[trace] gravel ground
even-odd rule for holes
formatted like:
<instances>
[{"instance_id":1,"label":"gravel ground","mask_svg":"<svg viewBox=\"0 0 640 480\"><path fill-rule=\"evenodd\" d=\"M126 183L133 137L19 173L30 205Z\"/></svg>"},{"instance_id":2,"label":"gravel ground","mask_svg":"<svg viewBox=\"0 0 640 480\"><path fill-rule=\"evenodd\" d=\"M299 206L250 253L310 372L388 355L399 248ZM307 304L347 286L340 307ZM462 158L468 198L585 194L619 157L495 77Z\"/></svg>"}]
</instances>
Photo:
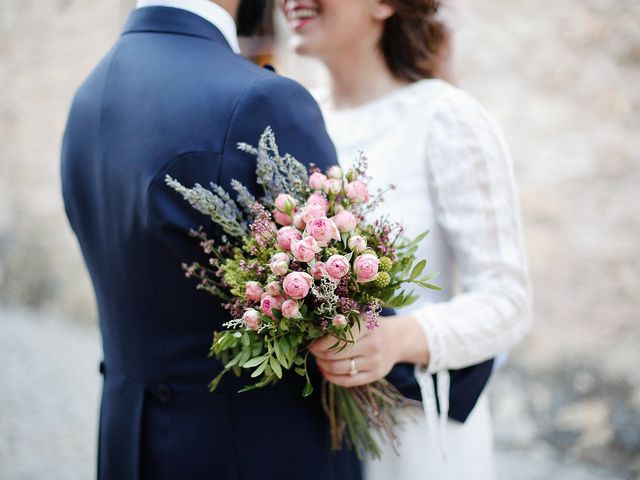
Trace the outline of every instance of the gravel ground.
<instances>
[{"instance_id":1,"label":"gravel ground","mask_svg":"<svg viewBox=\"0 0 640 480\"><path fill-rule=\"evenodd\" d=\"M3 387L0 394L0 480L47 479L79 480L92 478L94 473L97 419L100 379L97 369L100 358L99 335L95 328L57 319L50 319L22 311L0 310L0 377ZM565 480L620 480L632 478L610 471L576 464L560 458L550 445L535 439L533 420L519 405L518 395L509 395L508 375L499 375L493 387L503 400L496 403L500 411L496 414L497 457L500 479L539 480L554 478ZM505 402L504 397L511 397L516 401Z\"/></svg>"}]
</instances>

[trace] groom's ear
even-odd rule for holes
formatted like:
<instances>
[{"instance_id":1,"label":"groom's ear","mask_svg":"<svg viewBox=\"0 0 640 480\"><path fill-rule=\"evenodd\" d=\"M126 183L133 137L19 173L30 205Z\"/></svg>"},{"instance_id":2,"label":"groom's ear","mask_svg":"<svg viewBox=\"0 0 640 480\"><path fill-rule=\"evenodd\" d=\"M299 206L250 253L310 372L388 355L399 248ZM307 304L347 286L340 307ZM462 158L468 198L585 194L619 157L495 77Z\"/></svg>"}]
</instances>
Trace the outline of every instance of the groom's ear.
<instances>
[{"instance_id":1,"label":"groom's ear","mask_svg":"<svg viewBox=\"0 0 640 480\"><path fill-rule=\"evenodd\" d=\"M390 3L385 0L374 0L374 4L371 11L372 15L375 20L382 21L386 20L395 14L395 9Z\"/></svg>"}]
</instances>

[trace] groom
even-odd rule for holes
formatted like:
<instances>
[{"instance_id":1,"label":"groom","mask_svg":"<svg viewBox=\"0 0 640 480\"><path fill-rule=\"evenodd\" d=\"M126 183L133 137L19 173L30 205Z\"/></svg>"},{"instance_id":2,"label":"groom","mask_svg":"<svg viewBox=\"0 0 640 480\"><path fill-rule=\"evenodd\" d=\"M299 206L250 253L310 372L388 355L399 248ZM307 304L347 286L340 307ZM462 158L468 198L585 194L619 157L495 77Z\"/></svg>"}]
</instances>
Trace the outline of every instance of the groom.
<instances>
[{"instance_id":1,"label":"groom","mask_svg":"<svg viewBox=\"0 0 640 480\"><path fill-rule=\"evenodd\" d=\"M214 182L228 188L230 180L235 178L256 192L255 159L235 148L238 142L256 143L265 127L271 125L283 152L289 152L308 166L311 161L324 170L337 161L317 105L300 85L254 65L239 55L234 16L240 34L250 34L260 23L266 0L175 0L141 1L129 19L120 38L78 90L70 112L62 150L62 183L66 211L90 272L97 299L104 352L104 375L99 434L98 477L103 480L292 479L359 479L360 465L352 452L331 453L328 425L318 398L301 399L302 383L296 378L259 391L235 394L249 380L226 377L215 394L208 393L207 384L222 368L218 362L207 357L213 331L221 328L230 315L211 297L202 293L182 273L181 262L202 261L199 243L187 233L198 225L215 234L213 227L163 182L167 173L185 184Z\"/></svg>"},{"instance_id":2,"label":"groom","mask_svg":"<svg viewBox=\"0 0 640 480\"><path fill-rule=\"evenodd\" d=\"M336 153L326 133L318 106L300 85L257 67L239 56L235 20L239 34L251 34L261 23L266 0L139 0L120 38L77 91L70 112L62 150L62 186L67 215L80 244L96 293L105 360L101 365L104 381L101 405L97 476L102 480L295 479L360 479L360 464L350 451L331 453L328 426L318 395L302 400L302 381L296 375L269 388L241 394L235 393L249 381L227 376L213 395L205 387L223 366L206 356L214 332L230 317L214 298L197 291L182 273L181 262L204 261L197 241L189 237L189 230L199 225L215 235L215 228L163 183L167 173L187 185L214 182L228 188L230 180L235 178L257 193L254 158L237 150L237 142L256 143L265 126L272 126L282 151L290 153L308 166L311 161L323 170L336 163ZM450 416L463 421L470 412L491 370L489 364L452 375ZM389 377L405 394L420 398L411 365L398 365Z\"/></svg>"}]
</instances>

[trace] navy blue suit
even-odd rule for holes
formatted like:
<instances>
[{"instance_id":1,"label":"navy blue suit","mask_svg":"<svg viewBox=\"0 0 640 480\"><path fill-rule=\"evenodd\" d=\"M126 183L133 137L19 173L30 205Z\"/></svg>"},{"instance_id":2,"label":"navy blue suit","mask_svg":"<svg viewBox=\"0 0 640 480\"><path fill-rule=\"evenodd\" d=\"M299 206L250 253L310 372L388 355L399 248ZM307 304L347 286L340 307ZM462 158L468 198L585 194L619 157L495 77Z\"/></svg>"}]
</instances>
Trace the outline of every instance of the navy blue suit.
<instances>
[{"instance_id":1,"label":"navy blue suit","mask_svg":"<svg viewBox=\"0 0 640 480\"><path fill-rule=\"evenodd\" d=\"M206 385L221 369L220 363L207 357L213 331L221 329L229 315L214 298L196 290L193 282L185 279L180 263L203 259L198 242L188 236L189 230L201 226L215 234L214 226L163 183L167 173L187 185L214 182L226 187L235 178L257 193L254 157L237 150L237 142L256 143L266 125L273 127L280 148L307 164L312 162L323 169L336 163L336 154L316 104L300 85L256 66L232 52L221 33L212 24L189 12L166 7L149 7L133 11L121 37L77 91L70 112L63 145L61 170L64 201L69 221L78 238L96 293L104 353L104 381L100 420L98 477L104 480L155 479L298 479L302 471L307 479L359 479L360 466L352 452L331 453L328 426L317 395L303 401L301 380L295 375L273 387L242 394L235 392L249 380L228 375L212 395ZM398 382L416 389L410 370L398 369Z\"/></svg>"},{"instance_id":2,"label":"navy blue suit","mask_svg":"<svg viewBox=\"0 0 640 480\"><path fill-rule=\"evenodd\" d=\"M265 126L271 125L283 152L289 152L307 165L312 162L324 169L336 163L336 154L316 103L299 84L256 66L232 52L219 30L203 19L186 11L163 7L149 7L133 11L122 36L77 91L70 113L62 151L62 184L67 215L78 239L95 288L104 350L104 375L99 438L99 478L106 480L153 479L298 479L302 471L310 479L360 479L360 467L352 452L331 453L327 422L317 396L306 400L301 397L303 385L297 376L268 389L242 394L235 392L249 380L226 377L215 394L208 393L207 384L220 371L221 365L207 356L213 333L229 316L214 298L196 290L194 282L184 278L180 262L202 259L198 242L187 233L200 225L213 233L212 225L163 182L167 173L187 185L213 181L227 188L234 177L256 192L255 158L236 149L238 141L256 144Z\"/></svg>"}]
</instances>

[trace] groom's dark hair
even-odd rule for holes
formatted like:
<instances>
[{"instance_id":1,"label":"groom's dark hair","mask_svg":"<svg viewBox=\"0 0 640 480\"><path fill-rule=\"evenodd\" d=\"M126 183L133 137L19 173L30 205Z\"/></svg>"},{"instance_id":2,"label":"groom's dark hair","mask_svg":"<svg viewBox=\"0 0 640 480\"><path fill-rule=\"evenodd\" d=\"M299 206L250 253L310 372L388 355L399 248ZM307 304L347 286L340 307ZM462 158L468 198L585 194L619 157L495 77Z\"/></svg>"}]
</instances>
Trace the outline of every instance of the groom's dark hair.
<instances>
[{"instance_id":1,"label":"groom's dark hair","mask_svg":"<svg viewBox=\"0 0 640 480\"><path fill-rule=\"evenodd\" d=\"M427 78L439 77L443 66L443 52L446 48L449 37L448 30L437 14L442 5L440 0L384 0L395 9L395 13L385 21L380 46L388 67L397 78L407 81L412 82Z\"/></svg>"},{"instance_id":2,"label":"groom's dark hair","mask_svg":"<svg viewBox=\"0 0 640 480\"><path fill-rule=\"evenodd\" d=\"M243 36L255 35L264 22L266 13L270 4L270 0L240 0L238 11L236 17L236 22L238 35Z\"/></svg>"}]
</instances>

